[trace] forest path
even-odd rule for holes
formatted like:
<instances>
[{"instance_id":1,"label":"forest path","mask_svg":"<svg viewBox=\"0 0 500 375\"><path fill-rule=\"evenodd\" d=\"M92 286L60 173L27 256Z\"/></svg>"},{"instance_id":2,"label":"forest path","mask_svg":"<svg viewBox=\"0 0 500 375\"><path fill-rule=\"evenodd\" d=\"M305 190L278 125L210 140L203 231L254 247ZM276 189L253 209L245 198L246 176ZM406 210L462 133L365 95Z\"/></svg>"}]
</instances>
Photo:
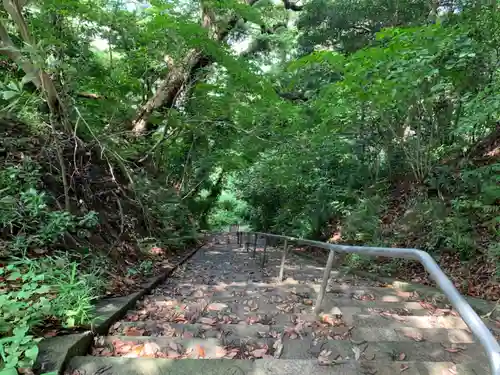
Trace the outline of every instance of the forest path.
<instances>
[{"instance_id":1,"label":"forest path","mask_svg":"<svg viewBox=\"0 0 500 375\"><path fill-rule=\"evenodd\" d=\"M319 290L324 269L301 257L290 256L285 265L285 281L277 282L282 249L270 247L266 249L267 265L261 269L262 251L257 251L256 259L241 246L235 244L237 238L221 236L202 248L168 280L146 297L121 321L114 324L107 336L97 337L89 356L72 358L68 372L73 375L118 374L132 375L147 374L274 374L400 374L444 375L489 373L488 362L481 346L477 344L462 319L446 306L436 307L420 300L415 293L398 291L380 283L333 271L319 317L313 313L312 306Z\"/></svg>"}]
</instances>

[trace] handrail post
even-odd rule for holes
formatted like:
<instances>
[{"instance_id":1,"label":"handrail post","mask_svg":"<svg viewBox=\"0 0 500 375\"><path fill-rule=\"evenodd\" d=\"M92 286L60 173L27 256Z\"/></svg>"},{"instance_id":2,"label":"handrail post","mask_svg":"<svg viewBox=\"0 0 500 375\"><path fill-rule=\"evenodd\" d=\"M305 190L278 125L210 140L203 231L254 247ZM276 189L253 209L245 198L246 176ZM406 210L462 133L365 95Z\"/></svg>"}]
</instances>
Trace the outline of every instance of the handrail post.
<instances>
[{"instance_id":1,"label":"handrail post","mask_svg":"<svg viewBox=\"0 0 500 375\"><path fill-rule=\"evenodd\" d=\"M256 252L257 244L258 236L256 232L254 235L254 242L253 257L254 259L256 256Z\"/></svg>"},{"instance_id":2,"label":"handrail post","mask_svg":"<svg viewBox=\"0 0 500 375\"><path fill-rule=\"evenodd\" d=\"M335 256L335 252L332 250L330 250L326 266L324 272L323 278L319 293L314 308L314 314L318 314L322 304L326 290L331 271L332 269Z\"/></svg>"},{"instance_id":3,"label":"handrail post","mask_svg":"<svg viewBox=\"0 0 500 375\"><path fill-rule=\"evenodd\" d=\"M268 240L267 236L264 236L264 245L262 257L261 262L261 268L263 269L265 265L266 256L266 252Z\"/></svg>"},{"instance_id":4,"label":"handrail post","mask_svg":"<svg viewBox=\"0 0 500 375\"><path fill-rule=\"evenodd\" d=\"M284 249L281 261L280 269L279 274L279 279L278 277L279 282L282 282L284 277L284 270L285 262L288 250L288 241L286 238L284 244Z\"/></svg>"},{"instance_id":5,"label":"handrail post","mask_svg":"<svg viewBox=\"0 0 500 375\"><path fill-rule=\"evenodd\" d=\"M250 235L247 231L247 233L245 233L245 250L248 254L249 251L249 249L250 241L249 243Z\"/></svg>"}]
</instances>

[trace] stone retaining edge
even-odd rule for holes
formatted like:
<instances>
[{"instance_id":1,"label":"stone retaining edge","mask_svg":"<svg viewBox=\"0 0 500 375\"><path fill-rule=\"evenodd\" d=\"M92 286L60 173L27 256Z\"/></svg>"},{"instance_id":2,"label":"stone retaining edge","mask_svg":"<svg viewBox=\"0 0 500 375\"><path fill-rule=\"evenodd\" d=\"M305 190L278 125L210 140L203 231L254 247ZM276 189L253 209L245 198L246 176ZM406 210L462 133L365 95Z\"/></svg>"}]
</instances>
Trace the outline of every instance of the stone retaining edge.
<instances>
[{"instance_id":1,"label":"stone retaining edge","mask_svg":"<svg viewBox=\"0 0 500 375\"><path fill-rule=\"evenodd\" d=\"M187 261L207 243L203 242L201 245L192 250L181 259L176 265L166 268L164 272L160 275L155 277L143 287L143 289L128 296L104 299L97 303L96 312L97 317L93 321L91 330L81 333L53 337L43 339L39 344L39 355L34 366L35 374L52 373L56 373L62 375L65 368L71 359L76 356L83 356L87 354L89 349L96 334L104 334L108 331L110 326L125 315L128 310L140 299L161 283L165 281L177 268Z\"/></svg>"}]
</instances>

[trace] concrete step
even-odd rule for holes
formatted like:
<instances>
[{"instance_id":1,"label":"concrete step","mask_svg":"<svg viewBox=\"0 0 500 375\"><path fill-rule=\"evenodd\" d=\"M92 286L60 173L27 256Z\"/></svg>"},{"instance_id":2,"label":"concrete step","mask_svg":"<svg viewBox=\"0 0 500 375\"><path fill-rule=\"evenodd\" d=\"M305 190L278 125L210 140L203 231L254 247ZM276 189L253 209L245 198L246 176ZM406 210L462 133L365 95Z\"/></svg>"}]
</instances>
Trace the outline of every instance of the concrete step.
<instances>
[{"instance_id":1,"label":"concrete step","mask_svg":"<svg viewBox=\"0 0 500 375\"><path fill-rule=\"evenodd\" d=\"M348 317L344 317L344 319L348 318L349 322L346 323L360 327L383 328L416 327L414 328L437 328L460 329L469 329L465 323L461 318L453 316L405 316L397 314L387 315L374 314L370 315L366 314L357 314Z\"/></svg>"},{"instance_id":2,"label":"concrete step","mask_svg":"<svg viewBox=\"0 0 500 375\"><path fill-rule=\"evenodd\" d=\"M180 359L192 358L197 359L201 357L205 359L231 358L255 358L255 354L260 358L264 355L272 355L274 351L273 344L275 339L269 338L253 338L229 337L221 333L220 337L205 338L189 337L191 338L159 337L143 336L139 337L123 336L106 336L96 337L94 341L94 345L91 351L91 355L98 356L122 356L130 358L151 357L161 358Z\"/></svg>"},{"instance_id":3,"label":"concrete step","mask_svg":"<svg viewBox=\"0 0 500 375\"><path fill-rule=\"evenodd\" d=\"M249 324L223 324L219 323L214 325L202 324L189 324L173 323L162 321L142 321L138 322L121 322L112 326L109 333L113 335L140 336L152 336L181 337L185 336L186 331L189 337L193 336L203 338L214 338L218 337L220 332L224 332L227 336L232 338L239 337L243 338L250 337L266 337L270 331L270 326L261 324L247 325Z\"/></svg>"},{"instance_id":4,"label":"concrete step","mask_svg":"<svg viewBox=\"0 0 500 375\"><path fill-rule=\"evenodd\" d=\"M232 339L239 337L267 337L271 333L281 333L287 331L289 327L294 327L290 316L282 315L275 318L283 318L283 322L273 325L240 323L236 324L215 323L214 325L204 324L183 324L158 321L122 322L111 327L110 334L115 335L138 336L151 336L182 337L185 332L189 332L189 336L205 338L218 337L220 331L225 332ZM306 336L314 334L321 335L337 340L351 339L355 342L378 342L382 341L393 342L421 342L465 344L475 343L475 339L469 331L461 329L431 328L402 327L396 328L379 328L359 326L331 326L325 325L319 326L317 322L307 326L302 329L302 334Z\"/></svg>"},{"instance_id":5,"label":"concrete step","mask_svg":"<svg viewBox=\"0 0 500 375\"><path fill-rule=\"evenodd\" d=\"M283 336L283 349L279 358L284 359L317 359L322 350L330 350L332 359L341 360L351 359L385 361L452 362L459 363L471 361L488 361L481 346L477 344L459 344L428 342L364 342L354 343L349 340L333 340L317 337L313 338L310 333L304 333L302 338L291 339L287 334ZM275 352L273 345L279 336L275 337L241 337L234 335L226 335L221 332L217 337L198 338L193 336L171 337L161 337L143 336L139 337L123 336L102 336L96 338L91 354L97 356L125 356L133 358L153 355L157 357L174 359L187 358L198 358L201 352L205 359L212 359L223 358L236 350L234 357L238 359L252 358L254 349L260 351L258 358L272 356Z\"/></svg>"},{"instance_id":6,"label":"concrete step","mask_svg":"<svg viewBox=\"0 0 500 375\"><path fill-rule=\"evenodd\" d=\"M471 362L456 364L449 362L399 362L350 361L329 366L320 366L316 360L297 360L265 359L256 361L248 360L237 360L221 359L215 360L193 359L176 360L166 359L110 357L73 357L68 366L69 374L78 371L83 374L101 374L105 368L105 375L190 375L194 374L215 375L293 375L302 374L331 375L335 374L352 375L366 374L371 375L400 375L403 370L405 375L452 375L456 374L465 375L490 374L485 363Z\"/></svg>"},{"instance_id":7,"label":"concrete step","mask_svg":"<svg viewBox=\"0 0 500 375\"><path fill-rule=\"evenodd\" d=\"M450 362L459 363L471 361L487 361L487 358L482 347L478 344L456 344L436 342L387 342L383 341L373 342L360 342L356 344L349 340L342 341L337 340L314 339L311 337L305 337L302 339L283 339L284 348L280 359L312 359L317 358L322 350L328 350L332 352L331 357L340 360L351 359L385 361L387 362L396 361L441 362Z\"/></svg>"},{"instance_id":8,"label":"concrete step","mask_svg":"<svg viewBox=\"0 0 500 375\"><path fill-rule=\"evenodd\" d=\"M469 331L458 329L434 328L417 328L413 327L387 328L354 327L351 331L351 338L356 342L364 341L371 342L389 341L398 342L407 342L407 341L443 343L467 344L474 343L476 340Z\"/></svg>"}]
</instances>

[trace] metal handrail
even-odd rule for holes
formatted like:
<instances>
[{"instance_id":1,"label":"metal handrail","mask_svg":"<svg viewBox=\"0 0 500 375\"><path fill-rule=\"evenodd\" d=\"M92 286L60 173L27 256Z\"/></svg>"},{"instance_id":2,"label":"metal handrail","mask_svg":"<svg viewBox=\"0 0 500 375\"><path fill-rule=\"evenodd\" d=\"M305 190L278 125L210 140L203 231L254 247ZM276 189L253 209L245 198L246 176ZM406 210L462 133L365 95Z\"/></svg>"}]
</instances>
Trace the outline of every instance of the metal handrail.
<instances>
[{"instance_id":1,"label":"metal handrail","mask_svg":"<svg viewBox=\"0 0 500 375\"><path fill-rule=\"evenodd\" d=\"M248 250L250 235L254 235L254 258L258 236L265 237L264 253L262 257L262 266L264 266L267 243L268 238L280 239L285 241L280 271L280 279L282 279L285 260L288 250L288 243L292 242L329 250L329 255L323 278L321 287L315 307L315 312L318 312L323 299L333 263L335 252L360 254L364 255L417 260L421 263L443 293L449 300L450 304L455 308L485 350L488 357L492 375L500 375L500 346L491 332L481 319L464 298L430 255L426 252L418 249L373 247L365 246L353 246L339 245L281 235L259 232L238 232L238 244L242 241L243 234L247 234L246 250Z\"/></svg>"}]
</instances>

